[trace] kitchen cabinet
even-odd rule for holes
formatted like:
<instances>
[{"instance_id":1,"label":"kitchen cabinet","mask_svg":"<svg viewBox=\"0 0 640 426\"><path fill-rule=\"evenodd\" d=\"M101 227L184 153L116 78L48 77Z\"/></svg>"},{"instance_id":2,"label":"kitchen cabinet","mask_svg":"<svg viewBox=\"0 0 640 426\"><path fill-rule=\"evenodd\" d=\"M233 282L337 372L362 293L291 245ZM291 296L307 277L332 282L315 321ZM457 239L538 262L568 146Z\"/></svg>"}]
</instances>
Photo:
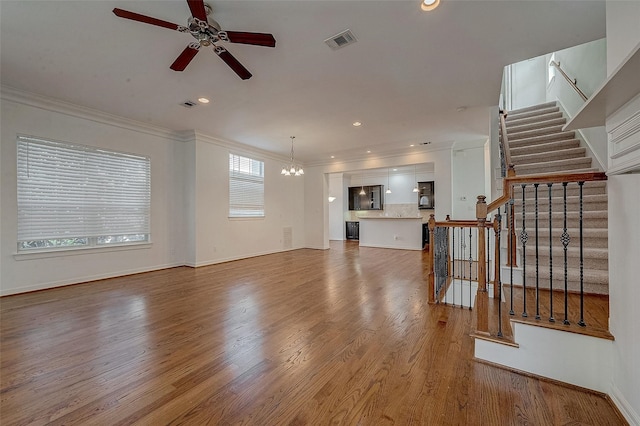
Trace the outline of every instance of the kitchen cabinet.
<instances>
[{"instance_id":1,"label":"kitchen cabinet","mask_svg":"<svg viewBox=\"0 0 640 426\"><path fill-rule=\"evenodd\" d=\"M419 190L418 195L418 205L419 209L435 209L435 200L434 181L429 182L418 182L418 186Z\"/></svg>"},{"instance_id":2,"label":"kitchen cabinet","mask_svg":"<svg viewBox=\"0 0 640 426\"><path fill-rule=\"evenodd\" d=\"M349 240L359 240L359 222L355 221L346 221L346 239Z\"/></svg>"},{"instance_id":3,"label":"kitchen cabinet","mask_svg":"<svg viewBox=\"0 0 640 426\"><path fill-rule=\"evenodd\" d=\"M383 196L384 190L383 185L364 185L366 186L348 187L349 199L349 210L383 210Z\"/></svg>"}]
</instances>

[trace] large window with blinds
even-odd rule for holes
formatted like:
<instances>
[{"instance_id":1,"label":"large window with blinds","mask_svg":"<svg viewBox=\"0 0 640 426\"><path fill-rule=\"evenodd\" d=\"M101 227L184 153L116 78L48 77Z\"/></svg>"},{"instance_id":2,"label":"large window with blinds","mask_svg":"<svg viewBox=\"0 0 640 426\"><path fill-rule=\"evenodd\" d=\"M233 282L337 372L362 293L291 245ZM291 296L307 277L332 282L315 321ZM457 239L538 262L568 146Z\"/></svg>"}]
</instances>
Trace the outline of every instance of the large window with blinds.
<instances>
[{"instance_id":1,"label":"large window with blinds","mask_svg":"<svg viewBox=\"0 0 640 426\"><path fill-rule=\"evenodd\" d=\"M148 242L150 237L150 159L146 157L97 148L19 135L17 146L18 250L81 248Z\"/></svg>"},{"instance_id":2,"label":"large window with blinds","mask_svg":"<svg viewBox=\"0 0 640 426\"><path fill-rule=\"evenodd\" d=\"M264 162L246 157L229 153L229 217L234 218L259 217L264 217Z\"/></svg>"}]
</instances>

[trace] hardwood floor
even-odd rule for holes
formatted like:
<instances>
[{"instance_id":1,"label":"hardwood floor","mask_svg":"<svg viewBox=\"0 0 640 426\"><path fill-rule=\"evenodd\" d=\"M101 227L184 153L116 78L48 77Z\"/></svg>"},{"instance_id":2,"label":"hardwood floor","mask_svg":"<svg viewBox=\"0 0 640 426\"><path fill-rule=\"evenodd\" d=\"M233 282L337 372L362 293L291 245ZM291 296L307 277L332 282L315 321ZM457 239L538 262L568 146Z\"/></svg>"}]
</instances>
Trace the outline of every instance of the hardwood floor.
<instances>
[{"instance_id":1,"label":"hardwood floor","mask_svg":"<svg viewBox=\"0 0 640 426\"><path fill-rule=\"evenodd\" d=\"M338 424L379 425L539 425L576 424L607 425L625 424L611 404L599 395L524 376L474 361L471 331L473 311L441 305L427 305L422 252L357 247L357 242L332 242L330 250L299 250L195 269L184 267L1 298L1 390L0 423L5 426L22 424L147 425L182 424L313 425Z\"/></svg>"}]
</instances>

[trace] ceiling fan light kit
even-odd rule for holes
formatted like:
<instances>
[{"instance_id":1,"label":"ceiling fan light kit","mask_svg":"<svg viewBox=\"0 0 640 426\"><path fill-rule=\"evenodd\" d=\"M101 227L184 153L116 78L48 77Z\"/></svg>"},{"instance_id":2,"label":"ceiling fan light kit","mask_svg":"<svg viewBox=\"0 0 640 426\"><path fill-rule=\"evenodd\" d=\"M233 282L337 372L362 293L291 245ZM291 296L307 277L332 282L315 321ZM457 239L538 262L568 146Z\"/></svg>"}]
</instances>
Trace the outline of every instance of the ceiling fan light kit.
<instances>
[{"instance_id":1,"label":"ceiling fan light kit","mask_svg":"<svg viewBox=\"0 0 640 426\"><path fill-rule=\"evenodd\" d=\"M243 80L251 78L252 74L225 48L215 43L223 42L254 45L268 47L275 47L276 41L272 34L247 32L223 31L220 25L210 16L212 8L201 0L187 0L192 15L188 20L188 25L184 26L117 8L113 8L113 13L119 17L158 26L190 34L196 41L188 44L187 46L170 67L173 71L183 71L197 54L201 47L207 47L212 46L215 53Z\"/></svg>"}]
</instances>

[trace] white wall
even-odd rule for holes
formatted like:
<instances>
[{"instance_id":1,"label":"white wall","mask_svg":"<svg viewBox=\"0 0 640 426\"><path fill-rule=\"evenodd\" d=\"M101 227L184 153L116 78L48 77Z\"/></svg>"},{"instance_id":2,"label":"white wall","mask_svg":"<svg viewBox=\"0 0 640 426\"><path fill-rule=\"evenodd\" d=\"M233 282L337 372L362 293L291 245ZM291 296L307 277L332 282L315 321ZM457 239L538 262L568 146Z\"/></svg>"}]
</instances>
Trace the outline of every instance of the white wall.
<instances>
[{"instance_id":1,"label":"white wall","mask_svg":"<svg viewBox=\"0 0 640 426\"><path fill-rule=\"evenodd\" d=\"M58 105L35 98L24 98L3 93L1 104L1 143L0 148L2 167L0 225L3 237L0 244L2 294L11 294L100 278L168 267L183 264L184 250L181 221L175 219L183 217L181 178L183 171L179 149L180 143L171 138L169 133L127 126L125 122L102 115L88 117L87 112L71 106ZM151 160L151 244L149 248L108 251L104 249L72 252L59 252L53 257L26 255L14 256L17 250L16 134L32 135L50 139L106 148L148 156Z\"/></svg>"},{"instance_id":2,"label":"white wall","mask_svg":"<svg viewBox=\"0 0 640 426\"><path fill-rule=\"evenodd\" d=\"M555 59L570 78L577 80L577 86L590 98L606 79L607 44L605 39L601 39L555 52ZM569 119L574 117L577 112L585 103L575 90L562 76L556 69L555 76L548 85L546 93L547 101L558 101ZM593 128L579 130L581 138L591 153L591 155L604 171L607 167L607 139L604 126ZM547 55L547 62L551 56Z\"/></svg>"},{"instance_id":3,"label":"white wall","mask_svg":"<svg viewBox=\"0 0 640 426\"><path fill-rule=\"evenodd\" d=\"M637 215L640 210L640 174L609 176L608 186L609 202L609 263L610 285L610 330L615 337L612 360L613 370L611 396L631 424L640 424L640 335L635 304L640 298L637 274L632 261L640 258L640 222ZM617 68L623 60L640 41L640 2L614 1L607 1L606 9L607 29L607 69L608 75Z\"/></svg>"},{"instance_id":4,"label":"white wall","mask_svg":"<svg viewBox=\"0 0 640 426\"><path fill-rule=\"evenodd\" d=\"M188 182L189 192L194 194L193 210L186 213L195 218L195 240L187 240L187 246L195 246L195 262L186 262L191 266L199 266L304 247L304 177L284 176L280 174L282 160L271 158L268 153L251 150L243 146L231 146L202 134L194 133L191 137L191 144L195 139L195 182ZM244 218L240 219L228 217L229 194L228 187L228 176L229 152L265 161L265 218ZM285 228L290 228L292 233L292 243L288 245L285 236Z\"/></svg>"},{"instance_id":5,"label":"white wall","mask_svg":"<svg viewBox=\"0 0 640 426\"><path fill-rule=\"evenodd\" d=\"M280 176L281 165L287 160L242 145L225 143L195 132L177 134L53 100L28 95L7 89L2 91L1 112L1 161L2 165L0 227L3 236L0 246L1 269L0 274L0 294L9 294L182 265L198 266L297 248L305 247L304 205L305 201L304 179ZM16 134L24 134L150 156L151 163L151 245L136 247L63 251L44 254L16 254L17 215L16 170ZM228 159L229 151L265 161L265 219L228 219ZM286 244L284 228L290 228L292 235L291 244Z\"/></svg>"},{"instance_id":6,"label":"white wall","mask_svg":"<svg viewBox=\"0 0 640 426\"><path fill-rule=\"evenodd\" d=\"M329 214L330 240L344 240L346 231L345 224L345 217L344 213L348 208L348 194L345 190L346 186L345 178L343 172L329 175L329 195L335 197L334 201L329 203Z\"/></svg>"},{"instance_id":7,"label":"white wall","mask_svg":"<svg viewBox=\"0 0 640 426\"><path fill-rule=\"evenodd\" d=\"M478 147L456 150L453 153L452 199L452 206L451 219L460 220L471 220L475 219L475 208L478 195L487 195L485 174L491 171L485 171L485 149L483 145Z\"/></svg>"},{"instance_id":8,"label":"white wall","mask_svg":"<svg viewBox=\"0 0 640 426\"><path fill-rule=\"evenodd\" d=\"M546 85L546 61L544 56L527 60L511 65L511 109L514 110L540 104L546 102L546 95L545 91Z\"/></svg>"}]
</instances>

